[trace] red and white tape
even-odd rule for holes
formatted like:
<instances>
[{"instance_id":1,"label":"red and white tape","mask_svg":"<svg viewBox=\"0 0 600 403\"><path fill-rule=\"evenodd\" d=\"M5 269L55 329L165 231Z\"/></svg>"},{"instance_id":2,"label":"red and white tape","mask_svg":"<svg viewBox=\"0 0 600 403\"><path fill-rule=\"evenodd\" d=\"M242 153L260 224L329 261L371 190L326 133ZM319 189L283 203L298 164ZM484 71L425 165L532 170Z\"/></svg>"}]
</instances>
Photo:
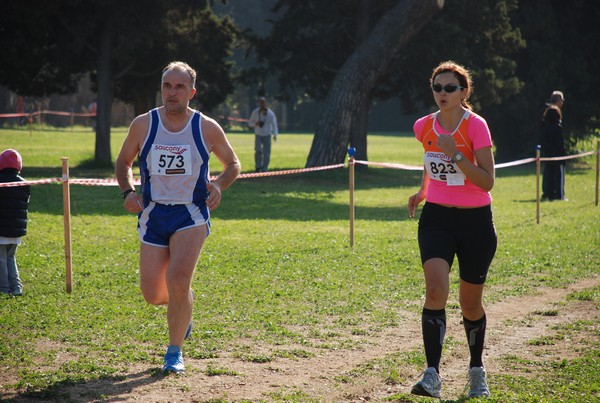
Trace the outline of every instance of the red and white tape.
<instances>
[{"instance_id":1,"label":"red and white tape","mask_svg":"<svg viewBox=\"0 0 600 403\"><path fill-rule=\"evenodd\" d=\"M293 174L333 169L344 167L343 163L326 166L307 168L276 171L241 174L237 177L240 179ZM106 179L100 179L82 178L84 179L69 178L68 182L75 185L94 186L118 186L117 180L112 178ZM33 180L17 182L0 183L0 187L8 187L43 184L58 182L64 182L68 180L65 178L49 178L47 179ZM140 179L135 179L133 184L139 186L141 183ZM216 179L216 175L209 178L212 180Z\"/></svg>"},{"instance_id":2,"label":"red and white tape","mask_svg":"<svg viewBox=\"0 0 600 403\"><path fill-rule=\"evenodd\" d=\"M0 187L13 187L30 185L45 184L56 182L62 182L62 178L49 178L45 179L35 180L30 181L10 182L0 183Z\"/></svg>"},{"instance_id":3,"label":"red and white tape","mask_svg":"<svg viewBox=\"0 0 600 403\"><path fill-rule=\"evenodd\" d=\"M67 181L71 184L90 186L118 186L116 179L86 179L48 178L46 179L34 180L15 182L0 183L0 187L9 187L44 184ZM238 175L238 179L242 179L285 175L326 170L336 169L344 167L344 163L324 166L264 172L247 173ZM423 170L423 166L419 166L385 162L375 162L359 160L354 160L354 164L370 165L393 169L410 170ZM591 151L578 154L561 157L552 157L540 158L540 161L558 161L583 157L598 153L595 151ZM505 168L535 162L537 158L528 158L509 162L496 164L494 168ZM141 185L140 179L134 179L134 185ZM217 176L213 176L209 179L214 180Z\"/></svg>"},{"instance_id":4,"label":"red and white tape","mask_svg":"<svg viewBox=\"0 0 600 403\"><path fill-rule=\"evenodd\" d=\"M32 116L30 117L41 115L47 115L68 116L87 117L96 116L96 113L79 113L59 111L47 110L40 110L29 113L10 113L0 114L0 118L28 117Z\"/></svg>"}]
</instances>

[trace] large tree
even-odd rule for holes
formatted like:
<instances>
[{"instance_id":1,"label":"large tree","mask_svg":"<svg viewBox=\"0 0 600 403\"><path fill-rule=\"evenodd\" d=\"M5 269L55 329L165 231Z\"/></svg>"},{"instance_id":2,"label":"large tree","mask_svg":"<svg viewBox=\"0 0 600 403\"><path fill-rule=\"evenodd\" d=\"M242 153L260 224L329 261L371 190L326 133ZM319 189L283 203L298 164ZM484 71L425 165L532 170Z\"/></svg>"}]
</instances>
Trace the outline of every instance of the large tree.
<instances>
[{"instance_id":1,"label":"large tree","mask_svg":"<svg viewBox=\"0 0 600 403\"><path fill-rule=\"evenodd\" d=\"M198 98L203 108L210 109L223 100L232 89L229 73L230 64L226 60L236 30L228 19L217 19L210 10L208 0L150 0L142 4L112 0L58 0L43 3L27 1L10 2L4 6L0 18L0 45L9 50L0 69L0 83L24 95L40 96L51 93L68 93L72 91L81 74L91 72L96 83L98 108L95 153L95 163L106 166L112 164L110 145L111 107L115 96L134 104L137 113L153 106L159 86L161 69L172 59L184 59L199 70Z\"/></svg>"},{"instance_id":2,"label":"large tree","mask_svg":"<svg viewBox=\"0 0 600 403\"><path fill-rule=\"evenodd\" d=\"M311 167L344 161L348 143L359 150L358 157L366 158L366 113L370 105L371 93L376 84L385 73L393 57L406 43L443 5L443 0L406 0L400 2L382 16L366 38L345 62L335 77L327 96L311 148L306 165Z\"/></svg>"},{"instance_id":3,"label":"large tree","mask_svg":"<svg viewBox=\"0 0 600 403\"><path fill-rule=\"evenodd\" d=\"M263 67L248 71L248 77L276 75L284 98L299 92L303 98L324 99L325 103L317 123L317 127L307 166L342 161L349 143L357 148L357 158L366 159L367 153L366 135L369 110L377 83L381 80L394 56L431 16L443 6L443 1L385 0L333 0L326 2L311 0L301 2L279 0L273 10L277 17L273 24L273 28L268 38L251 38L255 45L260 60L264 61Z\"/></svg>"},{"instance_id":4,"label":"large tree","mask_svg":"<svg viewBox=\"0 0 600 403\"><path fill-rule=\"evenodd\" d=\"M446 2L442 11L434 15L391 60L385 74L379 78L369 95L370 103L392 98L399 98L403 107L397 114L421 112L435 108L427 82L433 68L442 60L454 60L465 65L473 72L476 89L471 100L477 111L488 120L496 147L496 158L501 161L532 155L533 147L537 142L540 112L553 89L563 90L568 98L564 108L564 126L572 144L576 139L597 134L600 127L600 98L594 95L600 79L600 58L594 56L600 44L600 2L593 0L577 0L570 2L558 0L464 0ZM384 14L397 4L399 0L367 0L367 12L363 0L302 1L280 0L274 11L272 32L265 40L256 40L258 54L264 62L264 68L251 71L252 75L276 76L284 97L299 94L303 103L335 96L330 91L337 76L364 39L364 26L370 31ZM349 117L355 121L346 130L352 144L365 150L359 157L366 157L364 121L366 115L363 110ZM319 127L320 136L332 133ZM327 142L314 139L323 145Z\"/></svg>"},{"instance_id":5,"label":"large tree","mask_svg":"<svg viewBox=\"0 0 600 403\"><path fill-rule=\"evenodd\" d=\"M460 2L448 2L438 14L443 2L436 1L384 0L373 1L357 0L322 2L315 0L300 2L281 0L277 6L286 10L274 20L272 34L264 40L256 40L258 53L266 61L263 73L277 74L281 88L288 93L290 88L300 89L312 99L325 99L307 165L311 166L342 161L348 144L356 146L358 158L367 158L367 120L369 108L373 102L396 97L400 99L406 112L422 111L432 101L427 79L433 67L443 60L453 59L468 66L481 81L477 84L479 97L474 98L475 104L482 100L487 105L493 105L519 90L520 82L514 75L515 63L512 57L523 45L519 32L512 27L509 14L515 7L517 0L468 0Z\"/></svg>"}]
</instances>

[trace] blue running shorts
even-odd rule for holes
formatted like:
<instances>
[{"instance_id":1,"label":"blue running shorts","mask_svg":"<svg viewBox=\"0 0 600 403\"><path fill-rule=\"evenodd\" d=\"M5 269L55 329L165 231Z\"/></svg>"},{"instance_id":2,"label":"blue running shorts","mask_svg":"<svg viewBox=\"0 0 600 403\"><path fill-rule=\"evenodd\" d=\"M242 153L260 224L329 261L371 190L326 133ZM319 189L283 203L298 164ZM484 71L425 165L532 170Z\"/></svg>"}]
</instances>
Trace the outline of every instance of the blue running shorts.
<instances>
[{"instance_id":1,"label":"blue running shorts","mask_svg":"<svg viewBox=\"0 0 600 403\"><path fill-rule=\"evenodd\" d=\"M190 228L206 224L208 230L207 237L210 232L210 218L208 210L206 206L200 207L192 203L188 204L168 205L161 204L154 202L150 202L148 206L140 213L138 220L138 232L140 241L146 244L161 247L168 247L170 236L179 231Z\"/></svg>"}]
</instances>

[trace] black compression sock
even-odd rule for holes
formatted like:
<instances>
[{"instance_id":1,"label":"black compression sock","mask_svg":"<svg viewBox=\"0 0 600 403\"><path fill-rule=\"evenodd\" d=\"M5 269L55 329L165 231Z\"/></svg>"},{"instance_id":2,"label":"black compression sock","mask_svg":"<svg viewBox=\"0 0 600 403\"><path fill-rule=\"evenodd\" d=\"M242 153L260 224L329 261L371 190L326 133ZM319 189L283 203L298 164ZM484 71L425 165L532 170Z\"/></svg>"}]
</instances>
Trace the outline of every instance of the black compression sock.
<instances>
[{"instance_id":1,"label":"black compression sock","mask_svg":"<svg viewBox=\"0 0 600 403\"><path fill-rule=\"evenodd\" d=\"M439 374L439 366L441 358L443 344L446 328L446 314L445 309L439 310L430 310L423 307L422 316L422 329L425 351L428 367L434 367Z\"/></svg>"},{"instance_id":2,"label":"black compression sock","mask_svg":"<svg viewBox=\"0 0 600 403\"><path fill-rule=\"evenodd\" d=\"M463 321L470 352L470 367L483 367L482 356L484 345L486 326L487 321L484 313L483 317L475 321L470 321L463 316Z\"/></svg>"}]
</instances>

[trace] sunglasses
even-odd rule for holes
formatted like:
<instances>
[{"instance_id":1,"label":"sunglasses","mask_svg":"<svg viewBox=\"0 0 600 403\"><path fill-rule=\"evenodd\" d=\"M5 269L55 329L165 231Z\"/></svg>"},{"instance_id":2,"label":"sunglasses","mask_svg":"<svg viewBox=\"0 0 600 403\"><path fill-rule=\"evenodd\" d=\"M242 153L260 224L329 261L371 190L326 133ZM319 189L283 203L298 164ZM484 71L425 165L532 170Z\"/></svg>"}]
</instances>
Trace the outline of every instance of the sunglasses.
<instances>
[{"instance_id":1,"label":"sunglasses","mask_svg":"<svg viewBox=\"0 0 600 403\"><path fill-rule=\"evenodd\" d=\"M443 90L447 93L452 93L456 91L457 89L460 90L464 89L464 87L459 85L451 84L445 84L447 85L443 86L440 84L433 84L431 88L434 92L439 93Z\"/></svg>"}]
</instances>

